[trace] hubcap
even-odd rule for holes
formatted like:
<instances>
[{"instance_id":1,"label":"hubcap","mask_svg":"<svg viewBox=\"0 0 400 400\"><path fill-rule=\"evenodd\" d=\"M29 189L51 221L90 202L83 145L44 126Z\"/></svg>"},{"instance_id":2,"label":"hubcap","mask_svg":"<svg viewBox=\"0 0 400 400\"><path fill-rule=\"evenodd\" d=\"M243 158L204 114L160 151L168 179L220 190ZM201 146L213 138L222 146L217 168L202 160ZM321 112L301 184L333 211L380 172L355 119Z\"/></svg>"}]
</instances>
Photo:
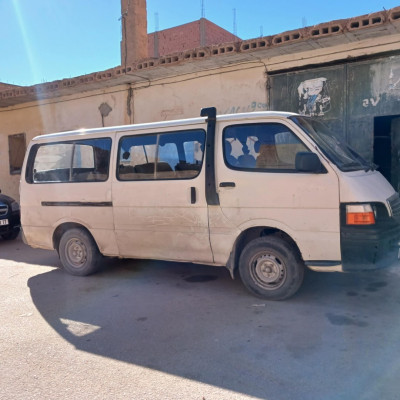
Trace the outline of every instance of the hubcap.
<instances>
[{"instance_id":1,"label":"hubcap","mask_svg":"<svg viewBox=\"0 0 400 400\"><path fill-rule=\"evenodd\" d=\"M276 289L282 285L286 277L286 270L285 266L277 257L272 254L265 254L255 256L253 260L251 272L253 278L258 284L266 289Z\"/></svg>"},{"instance_id":2,"label":"hubcap","mask_svg":"<svg viewBox=\"0 0 400 400\"><path fill-rule=\"evenodd\" d=\"M66 247L66 256L69 262L75 267L80 267L86 262L87 258L87 254L86 247L84 243L78 239L74 238L74 239L69 240Z\"/></svg>"}]
</instances>

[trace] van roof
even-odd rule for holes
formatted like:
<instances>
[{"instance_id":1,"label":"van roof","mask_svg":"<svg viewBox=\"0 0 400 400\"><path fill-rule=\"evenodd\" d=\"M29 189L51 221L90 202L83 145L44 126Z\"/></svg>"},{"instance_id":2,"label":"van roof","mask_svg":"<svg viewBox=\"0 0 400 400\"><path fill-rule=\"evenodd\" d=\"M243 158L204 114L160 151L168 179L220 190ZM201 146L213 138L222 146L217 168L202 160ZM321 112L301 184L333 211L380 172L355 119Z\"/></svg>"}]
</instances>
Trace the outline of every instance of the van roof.
<instances>
[{"instance_id":1,"label":"van roof","mask_svg":"<svg viewBox=\"0 0 400 400\"><path fill-rule=\"evenodd\" d=\"M83 128L76 130L48 134L36 136L31 140L35 141L45 139L50 139L61 138L69 136L85 136L95 134L105 134L113 132L134 131L146 129L168 128L169 127L185 126L205 123L208 117L198 117L195 118L176 120L156 122L136 124L116 126L87 129ZM288 112L268 111L261 111L257 112L253 112L232 114L218 115L217 117L217 121L236 121L253 120L268 117L272 117L287 118L298 114Z\"/></svg>"}]
</instances>

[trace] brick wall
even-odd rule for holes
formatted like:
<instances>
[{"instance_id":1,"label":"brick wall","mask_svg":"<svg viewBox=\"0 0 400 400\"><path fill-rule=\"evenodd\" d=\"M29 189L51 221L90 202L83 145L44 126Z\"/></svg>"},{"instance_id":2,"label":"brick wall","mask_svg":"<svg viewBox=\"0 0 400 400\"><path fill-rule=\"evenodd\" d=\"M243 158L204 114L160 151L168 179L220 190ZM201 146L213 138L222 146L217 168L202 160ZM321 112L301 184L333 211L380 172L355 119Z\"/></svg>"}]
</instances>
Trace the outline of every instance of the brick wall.
<instances>
[{"instance_id":1,"label":"brick wall","mask_svg":"<svg viewBox=\"0 0 400 400\"><path fill-rule=\"evenodd\" d=\"M208 20L204 20L206 21L206 41L207 41L206 45L216 45L230 42L240 41L241 39L237 37L233 34L229 32Z\"/></svg>"},{"instance_id":2,"label":"brick wall","mask_svg":"<svg viewBox=\"0 0 400 400\"><path fill-rule=\"evenodd\" d=\"M20 86L13 85L0 82L0 91L10 89L14 89L20 87Z\"/></svg>"},{"instance_id":3,"label":"brick wall","mask_svg":"<svg viewBox=\"0 0 400 400\"><path fill-rule=\"evenodd\" d=\"M207 46L240 40L232 34L219 26L206 19L203 19L172 28L149 34L148 37L148 48L149 56L157 57L184 51L204 46ZM158 39L158 55L155 51L155 36L157 33ZM204 44L201 40L201 23L204 27Z\"/></svg>"}]
</instances>

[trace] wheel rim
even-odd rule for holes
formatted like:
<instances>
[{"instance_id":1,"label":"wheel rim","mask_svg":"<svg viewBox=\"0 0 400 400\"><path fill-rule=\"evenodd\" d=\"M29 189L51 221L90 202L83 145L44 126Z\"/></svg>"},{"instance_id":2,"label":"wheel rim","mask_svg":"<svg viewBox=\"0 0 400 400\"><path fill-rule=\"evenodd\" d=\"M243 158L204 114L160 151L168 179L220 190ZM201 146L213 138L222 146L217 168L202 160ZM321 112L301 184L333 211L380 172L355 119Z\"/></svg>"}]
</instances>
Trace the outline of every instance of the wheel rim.
<instances>
[{"instance_id":1,"label":"wheel rim","mask_svg":"<svg viewBox=\"0 0 400 400\"><path fill-rule=\"evenodd\" d=\"M73 267L78 268L82 267L85 263L87 259L87 249L84 243L80 239L74 238L68 241L65 248L65 254L68 261Z\"/></svg>"},{"instance_id":2,"label":"wheel rim","mask_svg":"<svg viewBox=\"0 0 400 400\"><path fill-rule=\"evenodd\" d=\"M274 290L282 286L286 279L286 266L282 260L275 255L271 253L267 253L263 252L256 255L252 260L250 266L250 273L253 279L257 284L265 289L270 290Z\"/></svg>"}]
</instances>

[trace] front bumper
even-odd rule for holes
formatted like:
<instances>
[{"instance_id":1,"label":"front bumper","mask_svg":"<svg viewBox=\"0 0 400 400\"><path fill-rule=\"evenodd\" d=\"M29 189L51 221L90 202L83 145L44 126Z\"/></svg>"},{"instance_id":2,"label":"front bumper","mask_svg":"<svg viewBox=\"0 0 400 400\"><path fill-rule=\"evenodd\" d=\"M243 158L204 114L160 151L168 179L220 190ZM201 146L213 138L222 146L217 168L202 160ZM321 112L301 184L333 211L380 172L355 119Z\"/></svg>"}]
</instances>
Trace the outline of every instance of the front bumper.
<instances>
[{"instance_id":1,"label":"front bumper","mask_svg":"<svg viewBox=\"0 0 400 400\"><path fill-rule=\"evenodd\" d=\"M5 216L4 216L0 219L7 219L9 223L7 224L9 225L0 225L0 235L8 234L16 231L20 231L21 224L20 221L20 212L18 211L19 212L14 212Z\"/></svg>"},{"instance_id":2,"label":"front bumper","mask_svg":"<svg viewBox=\"0 0 400 400\"><path fill-rule=\"evenodd\" d=\"M341 243L342 263L343 271L347 272L354 271L379 269L387 267L399 262L400 228L400 224L398 220L393 218L389 218L382 223L374 225L362 226L341 226Z\"/></svg>"}]
</instances>

